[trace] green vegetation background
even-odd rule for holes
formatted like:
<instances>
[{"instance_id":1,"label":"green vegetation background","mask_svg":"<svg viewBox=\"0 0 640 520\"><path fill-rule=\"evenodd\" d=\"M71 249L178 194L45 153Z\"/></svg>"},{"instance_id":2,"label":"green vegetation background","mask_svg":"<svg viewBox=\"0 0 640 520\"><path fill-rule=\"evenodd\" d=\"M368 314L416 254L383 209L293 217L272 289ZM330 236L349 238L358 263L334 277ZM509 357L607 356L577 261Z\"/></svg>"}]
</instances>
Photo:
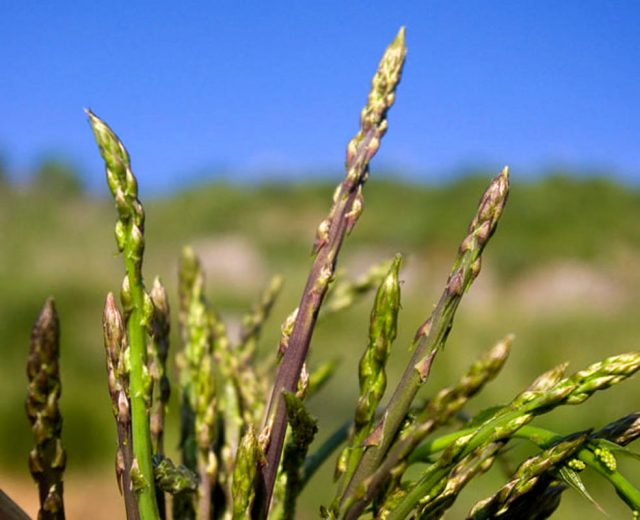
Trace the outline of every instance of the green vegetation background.
<instances>
[{"instance_id":1,"label":"green vegetation background","mask_svg":"<svg viewBox=\"0 0 640 520\"><path fill-rule=\"evenodd\" d=\"M539 373L567 359L575 370L606 356L638 348L640 288L640 190L603 179L552 175L533 181L521 180L515 171L508 207L484 258L483 272L461 307L448 345L435 364L426 394L456 379L478 353L509 332L517 334L513 352L502 375L470 404L471 411L509 399ZM31 439L23 410L26 386L25 365L31 325L46 296L55 295L62 324L63 436L69 455L70 472L100 466L111 479L115 434L106 387L100 318L105 294L119 289L123 273L113 237L114 210L109 199L54 189L46 184L19 188L0 183L0 396L0 469L27 475L26 461ZM208 298L221 312L233 332L271 274L282 273L286 279L284 292L274 311L261 346L263 356L274 356L281 321L297 304L310 262L309 252L317 224L326 215L336 180L330 183L235 185L221 182L187 189L170 197L150 199L142 196L147 212L145 277L149 283L157 273L166 281L175 311L176 264L181 246L190 242L201 256L208 275ZM406 256L399 336L392 353L390 385L394 384L408 356L408 342L437 299L457 247L490 175L473 176L434 187L382 179L373 174L365 190L365 212L343 249L339 267L347 277L356 277L370 265L402 251ZM357 306L321 324L313 339L311 364L338 357L342 362L334 380L310 402L311 411L320 418L320 441L351 414L357 393L356 367L365 342L372 295ZM597 396L577 409L561 408L539 423L564 433L599 426L639 408L639 381L632 381ZM471 501L490 494L503 477L497 468L466 493L455 518L465 513ZM597 510L569 491L558 517L600 518ZM327 502L330 485L312 485L305 495L306 511L301 517L317 518L318 504ZM614 517L625 516L611 490L598 486L599 480L586 478L597 498ZM169 423L169 445L176 445L177 423ZM632 481L640 485L640 470L627 463ZM518 447L512 453L514 460L527 452ZM331 466L316 480L330 479ZM176 406L169 413L176 419Z\"/></svg>"}]
</instances>

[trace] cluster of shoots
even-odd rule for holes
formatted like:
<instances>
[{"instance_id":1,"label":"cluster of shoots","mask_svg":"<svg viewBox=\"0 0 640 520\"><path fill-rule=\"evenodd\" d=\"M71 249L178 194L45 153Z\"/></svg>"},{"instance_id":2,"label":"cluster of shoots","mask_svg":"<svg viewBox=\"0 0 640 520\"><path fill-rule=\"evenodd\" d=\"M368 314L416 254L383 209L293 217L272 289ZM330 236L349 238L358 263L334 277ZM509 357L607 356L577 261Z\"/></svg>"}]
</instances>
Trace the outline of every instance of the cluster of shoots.
<instances>
[{"instance_id":1,"label":"cluster of shoots","mask_svg":"<svg viewBox=\"0 0 640 520\"><path fill-rule=\"evenodd\" d=\"M508 335L479 356L458 381L424 399L417 398L447 341L459 304L480 272L482 255L503 214L509 191L509 174L506 168L490 182L471 218L438 301L417 330L410 346L412 355L400 380L387 392L386 366L394 343L401 300L402 257L384 261L354 282L340 279L336 268L340 249L361 214L370 163L387 129L387 113L394 102L406 55L403 29L386 50L375 73L358 132L347 146L344 180L337 187L329 214L317 228L310 271L297 307L283 322L280 344L266 357L258 358L261 333L282 285L282 278L274 277L244 320L238 339L232 341L220 316L207 297L205 274L194 251L186 246L180 257L177 304L173 305L180 343L175 349L176 382L170 387L167 366L171 320L167 293L157 277L148 288L143 279L144 213L127 151L115 133L91 111L87 114L106 167L106 177L117 208L116 243L124 258L125 275L118 297L107 295L103 317L108 387L117 431L116 474L128 519L294 519L298 496L324 462L335 461L333 498L318 511L327 519L377 518L381 519L440 518L474 478L488 470L516 442L531 442L534 454L513 468L497 492L471 507L468 518L546 518L556 510L564 491L570 487L592 501L579 472L592 470L609 483L636 517L640 512L640 491L617 469L616 457L633 453L626 446L640 435L640 413L630 414L594 431L553 432L529 424L538 416L565 405L579 405L595 393L622 382L640 369L640 352L611 357L567 376L565 363L547 371L507 403L472 415L465 406L505 366L514 338ZM40 519L64 518L62 478L66 455L60 440L58 357L58 321L53 302L48 300L34 327L28 369L30 383L27 409L36 443L28 461L40 491ZM373 301L368 338L362 338L358 396L352 416L321 445L313 444L319 426L304 404L332 376L336 363L329 362L312 371L306 363L316 323L367 297ZM177 393L180 419L179 461L167 457L164 436L170 391Z\"/></svg>"}]
</instances>

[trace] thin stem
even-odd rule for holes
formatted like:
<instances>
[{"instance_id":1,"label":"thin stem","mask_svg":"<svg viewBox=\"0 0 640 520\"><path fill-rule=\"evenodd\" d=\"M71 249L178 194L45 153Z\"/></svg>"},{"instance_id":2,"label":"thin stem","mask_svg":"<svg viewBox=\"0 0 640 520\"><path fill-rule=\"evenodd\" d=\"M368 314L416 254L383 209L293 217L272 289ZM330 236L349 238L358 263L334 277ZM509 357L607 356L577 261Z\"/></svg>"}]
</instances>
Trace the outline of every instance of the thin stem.
<instances>
[{"instance_id":1,"label":"thin stem","mask_svg":"<svg viewBox=\"0 0 640 520\"><path fill-rule=\"evenodd\" d=\"M134 456L140 472L140 477L135 485L142 520L159 518L155 493L153 473L151 435L148 408L147 393L144 389L148 387L149 377L146 367L146 337L142 309L144 299L142 286L134 284L131 288L134 306L127 325L130 351L130 391L132 426L132 441ZM125 263L128 275L130 279L135 276L135 264L128 254L125 247Z\"/></svg>"}]
</instances>

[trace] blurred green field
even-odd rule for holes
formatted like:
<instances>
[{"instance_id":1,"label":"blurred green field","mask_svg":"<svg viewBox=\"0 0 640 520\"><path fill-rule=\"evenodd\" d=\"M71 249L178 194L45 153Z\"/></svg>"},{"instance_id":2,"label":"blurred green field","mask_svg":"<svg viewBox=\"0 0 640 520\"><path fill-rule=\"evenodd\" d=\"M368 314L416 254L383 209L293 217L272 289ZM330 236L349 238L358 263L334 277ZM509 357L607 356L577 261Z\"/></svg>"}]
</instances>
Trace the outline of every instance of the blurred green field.
<instances>
[{"instance_id":1,"label":"blurred green field","mask_svg":"<svg viewBox=\"0 0 640 520\"><path fill-rule=\"evenodd\" d=\"M447 348L438 358L425 392L430 393L458 377L478 353L508 333L517 335L513 352L502 376L470 404L470 411L508 400L539 373L565 360L576 370L603 357L638 348L640 288L640 190L602 178L579 178L557 175L526 181L514 175L505 216L486 252L481 275L460 308ZM0 187L0 349L3 361L0 365L0 468L3 474L27 474L26 461L31 435L23 412L26 384L25 365L31 325L46 296L55 295L62 324L63 436L69 454L68 469L75 473L100 466L111 479L115 433L106 387L100 318L106 292L118 291L123 273L113 237L115 212L109 199L4 186ZM208 272L208 295L233 332L271 274L282 273L287 281L261 345L262 356L274 355L281 321L297 304L310 262L309 252L317 224L327 213L334 184L333 183L237 185L219 183L194 187L170 197L144 200L147 213L145 275L149 283L156 273L165 281L175 302L177 256L183 244L193 244ZM365 189L365 211L343 250L338 266L346 277L355 277L369 266L402 251L406 256L399 336L392 354L390 385L395 383L408 357L410 338L436 302L457 247L491 174L434 186L403 183L372 177ZM342 361L336 377L308 406L320 418L320 441L351 414L357 393L356 366L366 341L371 296L343 314L321 323L312 342L311 366L332 357ZM592 399L578 408L563 408L536 422L563 433L602 425L640 407L640 382L635 379ZM504 477L494 470L465 493L451 518L461 517L473 500L490 494ZM556 518L600 518L596 509L569 491ZM299 518L316 518L319 504L328 502L330 485L310 485ZM588 476L595 497L614 518L628 516L612 491ZM640 469L627 463L628 476L640 486ZM177 423L169 424L169 445L176 445ZM330 466L316 480L330 479Z\"/></svg>"}]
</instances>

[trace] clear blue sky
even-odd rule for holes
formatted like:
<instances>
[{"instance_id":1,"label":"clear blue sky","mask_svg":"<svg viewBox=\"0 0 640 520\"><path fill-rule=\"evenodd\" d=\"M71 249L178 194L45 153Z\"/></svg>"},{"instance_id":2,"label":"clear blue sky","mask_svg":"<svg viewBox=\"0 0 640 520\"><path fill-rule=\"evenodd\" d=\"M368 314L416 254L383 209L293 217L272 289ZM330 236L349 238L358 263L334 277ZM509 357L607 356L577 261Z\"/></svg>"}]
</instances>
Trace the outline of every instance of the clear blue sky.
<instances>
[{"instance_id":1,"label":"clear blue sky","mask_svg":"<svg viewBox=\"0 0 640 520\"><path fill-rule=\"evenodd\" d=\"M60 0L5 2L0 13L0 148L14 173L29 170L44 153L61 153L79 165L91 186L102 186L102 167L82 108L90 107L121 135L133 158L134 170L148 191L162 190L206 172L224 171L247 180L276 172L288 179L302 171L340 170L346 143L357 129L358 115L366 97L370 79L382 51L401 25L406 25L409 56L395 105L390 114L390 129L373 168L393 168L419 178L437 179L474 164L496 170L509 163L514 175L530 175L551 165L600 170L640 182L640 1L566 0L561 1L459 0L276 2L234 1L75 2Z\"/></svg>"}]
</instances>

